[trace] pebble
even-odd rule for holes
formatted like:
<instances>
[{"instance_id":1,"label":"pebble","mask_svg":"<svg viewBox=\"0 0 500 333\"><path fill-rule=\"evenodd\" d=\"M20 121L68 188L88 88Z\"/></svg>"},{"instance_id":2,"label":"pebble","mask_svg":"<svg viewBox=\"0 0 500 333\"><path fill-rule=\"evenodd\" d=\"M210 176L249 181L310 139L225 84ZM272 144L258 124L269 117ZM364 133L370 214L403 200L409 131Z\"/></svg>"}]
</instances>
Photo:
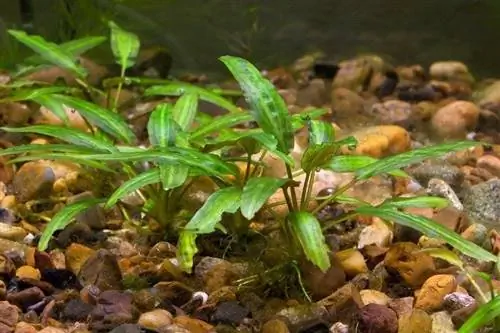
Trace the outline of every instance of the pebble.
<instances>
[{"instance_id":1,"label":"pebble","mask_svg":"<svg viewBox=\"0 0 500 333\"><path fill-rule=\"evenodd\" d=\"M389 300L387 305L397 313L398 317L400 317L404 315L412 312L413 308L414 301L414 297L409 296L409 297L398 298L392 299Z\"/></svg>"},{"instance_id":2,"label":"pebble","mask_svg":"<svg viewBox=\"0 0 500 333\"><path fill-rule=\"evenodd\" d=\"M377 304L386 306L390 302L391 298L384 293L380 291L376 290L366 289L365 290L361 290L360 293L361 298L364 305L373 304Z\"/></svg>"},{"instance_id":3,"label":"pebble","mask_svg":"<svg viewBox=\"0 0 500 333\"><path fill-rule=\"evenodd\" d=\"M455 329L451 316L445 311L442 311L434 313L431 315L432 321L432 333L454 333L458 332Z\"/></svg>"},{"instance_id":4,"label":"pebble","mask_svg":"<svg viewBox=\"0 0 500 333\"><path fill-rule=\"evenodd\" d=\"M366 227L361 231L357 245L358 249L362 249L369 245L375 245L379 247L385 247L389 245L392 241L393 237L393 233L389 226L381 220L377 218L373 218L372 224Z\"/></svg>"},{"instance_id":5,"label":"pebble","mask_svg":"<svg viewBox=\"0 0 500 333\"><path fill-rule=\"evenodd\" d=\"M77 274L79 273L81 268L88 259L94 255L96 251L90 248L85 246L78 243L71 243L71 245L66 249L65 254L65 260L69 269L74 273Z\"/></svg>"},{"instance_id":6,"label":"pebble","mask_svg":"<svg viewBox=\"0 0 500 333\"><path fill-rule=\"evenodd\" d=\"M398 333L433 333L433 327L432 318L425 311L418 309L413 310L404 314L399 317L399 328Z\"/></svg>"},{"instance_id":7,"label":"pebble","mask_svg":"<svg viewBox=\"0 0 500 333\"><path fill-rule=\"evenodd\" d=\"M391 309L383 305L377 304L369 304L360 309L359 322L359 332L364 333L394 333L398 332L398 319L396 313Z\"/></svg>"},{"instance_id":8,"label":"pebble","mask_svg":"<svg viewBox=\"0 0 500 333\"><path fill-rule=\"evenodd\" d=\"M25 265L20 267L16 270L16 276L19 278L28 278L36 280L40 280L41 276L40 270L37 269L31 266Z\"/></svg>"},{"instance_id":9,"label":"pebble","mask_svg":"<svg viewBox=\"0 0 500 333\"><path fill-rule=\"evenodd\" d=\"M488 228L500 231L500 227L499 223L500 219L500 179L494 179L472 186L463 192L463 202L464 208L468 215L476 222L484 225Z\"/></svg>"},{"instance_id":10,"label":"pebble","mask_svg":"<svg viewBox=\"0 0 500 333\"><path fill-rule=\"evenodd\" d=\"M186 316L178 316L174 318L174 323L179 325L182 327L186 328L189 332L194 333L207 333L210 331L214 329L215 328L211 325L201 320L193 318Z\"/></svg>"},{"instance_id":11,"label":"pebble","mask_svg":"<svg viewBox=\"0 0 500 333\"><path fill-rule=\"evenodd\" d=\"M107 250L103 249L98 249L92 256L88 258L82 266L78 274L78 278L83 286L90 284L97 286L101 291L112 290L120 290L122 287L122 274L115 256Z\"/></svg>"},{"instance_id":12,"label":"pebble","mask_svg":"<svg viewBox=\"0 0 500 333\"><path fill-rule=\"evenodd\" d=\"M473 83L473 78L469 71L468 67L462 62L449 60L450 61L441 61L435 62L431 65L429 69L429 73L432 78L437 80L452 81L463 81Z\"/></svg>"},{"instance_id":13,"label":"pebble","mask_svg":"<svg viewBox=\"0 0 500 333\"><path fill-rule=\"evenodd\" d=\"M441 179L433 178L429 180L426 191L430 195L442 197L448 200L454 208L461 212L464 208L463 205L454 190L446 182Z\"/></svg>"},{"instance_id":14,"label":"pebble","mask_svg":"<svg viewBox=\"0 0 500 333\"><path fill-rule=\"evenodd\" d=\"M381 124L396 124L407 128L410 123L410 118L412 114L412 107L410 103L404 101L396 100L390 100L383 102L374 104L371 109L371 115Z\"/></svg>"},{"instance_id":15,"label":"pebble","mask_svg":"<svg viewBox=\"0 0 500 333\"><path fill-rule=\"evenodd\" d=\"M489 171L494 175L497 177L500 177L500 160L497 156L491 155L485 155L480 157L477 161L476 166L479 168L483 168Z\"/></svg>"},{"instance_id":16,"label":"pebble","mask_svg":"<svg viewBox=\"0 0 500 333\"><path fill-rule=\"evenodd\" d=\"M23 242L24 239L27 235L28 234L26 230L25 230L21 227L11 225L4 223L0 223L0 238L11 240L17 242Z\"/></svg>"},{"instance_id":17,"label":"pebble","mask_svg":"<svg viewBox=\"0 0 500 333\"><path fill-rule=\"evenodd\" d=\"M29 200L46 198L52 191L52 187L55 181L55 175L53 170L44 163L40 161L28 162L22 165L20 169L15 173L12 184L16 198L19 202L23 203Z\"/></svg>"},{"instance_id":18,"label":"pebble","mask_svg":"<svg viewBox=\"0 0 500 333\"><path fill-rule=\"evenodd\" d=\"M75 218L76 222L79 223L85 224L93 229L100 230L106 228L106 220L103 208L99 205L95 205L78 214ZM68 204L80 201L81 200L92 199L96 197L90 192L84 192L77 195L70 197L67 202Z\"/></svg>"},{"instance_id":19,"label":"pebble","mask_svg":"<svg viewBox=\"0 0 500 333\"><path fill-rule=\"evenodd\" d=\"M465 139L468 132L476 127L479 116L480 110L474 103L466 101L455 101L439 109L434 115L431 120L432 127L436 135L444 139Z\"/></svg>"},{"instance_id":20,"label":"pebble","mask_svg":"<svg viewBox=\"0 0 500 333\"><path fill-rule=\"evenodd\" d=\"M28 323L24 322L18 322L15 327L14 333L37 333L38 331L34 326Z\"/></svg>"},{"instance_id":21,"label":"pebble","mask_svg":"<svg viewBox=\"0 0 500 333\"><path fill-rule=\"evenodd\" d=\"M360 251L353 249L348 249L342 251L336 252L336 256L339 260L343 270L348 277L353 277L359 274L368 272L368 268L364 258Z\"/></svg>"},{"instance_id":22,"label":"pebble","mask_svg":"<svg viewBox=\"0 0 500 333\"><path fill-rule=\"evenodd\" d=\"M288 327L284 321L277 319L273 319L268 321L262 326L261 331L263 333L289 333L290 331Z\"/></svg>"},{"instance_id":23,"label":"pebble","mask_svg":"<svg viewBox=\"0 0 500 333\"><path fill-rule=\"evenodd\" d=\"M12 331L16 324L20 318L20 313L19 308L12 304L7 301L0 301L0 332Z\"/></svg>"},{"instance_id":24,"label":"pebble","mask_svg":"<svg viewBox=\"0 0 500 333\"><path fill-rule=\"evenodd\" d=\"M375 158L379 158L404 152L409 150L411 146L411 141L409 133L402 127L394 125L382 125L380 126L374 126L361 129L355 131L350 134L356 138L358 142L358 146L355 150L355 154L362 155L367 155Z\"/></svg>"},{"instance_id":25,"label":"pebble","mask_svg":"<svg viewBox=\"0 0 500 333\"><path fill-rule=\"evenodd\" d=\"M386 268L396 270L406 283L415 288L420 287L431 274L435 271L435 267L433 259L428 253L420 252L420 248L416 244L408 242L395 243L391 248L390 248L385 257L384 262Z\"/></svg>"},{"instance_id":26,"label":"pebble","mask_svg":"<svg viewBox=\"0 0 500 333\"><path fill-rule=\"evenodd\" d=\"M157 309L141 314L137 323L142 327L147 329L154 330L158 330L172 324L173 320L172 314L166 310L162 309Z\"/></svg>"},{"instance_id":27,"label":"pebble","mask_svg":"<svg viewBox=\"0 0 500 333\"><path fill-rule=\"evenodd\" d=\"M443 304L445 296L455 291L457 287L457 281L453 275L443 274L439 274L433 276L426 280L422 287L418 292L416 296L415 307L423 310L429 312L440 309Z\"/></svg>"},{"instance_id":28,"label":"pebble","mask_svg":"<svg viewBox=\"0 0 500 333\"><path fill-rule=\"evenodd\" d=\"M330 315L332 321L341 321L347 324L351 324L345 322L346 318L352 318L352 314L358 312L358 310L364 306L361 297L359 290L353 283L348 283L343 286L327 297L316 303L319 305L324 306Z\"/></svg>"}]
</instances>

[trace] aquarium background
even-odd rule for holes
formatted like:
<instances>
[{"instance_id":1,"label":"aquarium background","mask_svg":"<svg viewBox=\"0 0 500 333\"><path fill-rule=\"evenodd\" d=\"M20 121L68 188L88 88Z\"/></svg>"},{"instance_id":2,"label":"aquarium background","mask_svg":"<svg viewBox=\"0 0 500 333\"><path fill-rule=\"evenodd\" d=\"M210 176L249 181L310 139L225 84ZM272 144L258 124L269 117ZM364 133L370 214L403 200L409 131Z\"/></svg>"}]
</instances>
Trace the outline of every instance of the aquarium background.
<instances>
[{"instance_id":1,"label":"aquarium background","mask_svg":"<svg viewBox=\"0 0 500 333\"><path fill-rule=\"evenodd\" d=\"M321 51L335 61L362 53L375 53L396 64L417 64L427 65L433 61L453 59L467 63L474 75L485 77L500 75L500 2L496 0L310 0L129 0L74 0L66 3L62 0L0 0L1 12L1 46L3 51L0 58L3 67L14 64L27 50L8 37L4 29L16 28L39 34L51 40L59 42L86 35L108 35L108 29L103 19L112 19L125 28L138 34L144 46L162 46L168 48L174 58L173 72L201 72L214 75L225 71L216 58L225 54L244 56L259 66L286 65L307 52ZM111 62L110 50L104 45L92 55L104 63Z\"/></svg>"}]
</instances>

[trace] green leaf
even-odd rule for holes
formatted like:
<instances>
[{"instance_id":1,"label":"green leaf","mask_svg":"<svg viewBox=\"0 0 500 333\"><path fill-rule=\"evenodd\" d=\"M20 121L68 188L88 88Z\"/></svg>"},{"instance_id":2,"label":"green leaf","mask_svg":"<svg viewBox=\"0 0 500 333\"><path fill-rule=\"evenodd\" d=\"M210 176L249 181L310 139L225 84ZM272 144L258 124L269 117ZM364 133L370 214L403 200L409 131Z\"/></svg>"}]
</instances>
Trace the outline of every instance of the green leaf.
<instances>
[{"instance_id":1,"label":"green leaf","mask_svg":"<svg viewBox=\"0 0 500 333\"><path fill-rule=\"evenodd\" d=\"M151 114L147 126L150 142L153 147L159 147L163 148L165 147L174 145L176 136L179 126L172 117L173 107L171 104L166 103L162 103L155 107L155 108Z\"/></svg>"},{"instance_id":2,"label":"green leaf","mask_svg":"<svg viewBox=\"0 0 500 333\"><path fill-rule=\"evenodd\" d=\"M182 270L186 272L191 273L193 264L193 260L194 256L198 251L196 244L196 240L197 234L189 230L184 230L180 233L177 248L177 254L176 256Z\"/></svg>"},{"instance_id":3,"label":"green leaf","mask_svg":"<svg viewBox=\"0 0 500 333\"><path fill-rule=\"evenodd\" d=\"M309 120L308 123L309 141L309 145L313 145L330 144L334 142L335 136L334 130L332 124L323 121L315 120Z\"/></svg>"},{"instance_id":4,"label":"green leaf","mask_svg":"<svg viewBox=\"0 0 500 333\"><path fill-rule=\"evenodd\" d=\"M103 43L107 38L102 36L89 36L70 41L57 45L62 50L73 57L74 59L83 54L89 50L94 48ZM35 65L39 65L44 63L44 59L38 55L34 55L24 60L25 63Z\"/></svg>"},{"instance_id":5,"label":"green leaf","mask_svg":"<svg viewBox=\"0 0 500 333\"><path fill-rule=\"evenodd\" d=\"M189 175L190 171L190 167L183 165L176 165L160 164L160 176L162 184L163 189L166 191L171 189L176 188L184 184Z\"/></svg>"},{"instance_id":6,"label":"green leaf","mask_svg":"<svg viewBox=\"0 0 500 333\"><path fill-rule=\"evenodd\" d=\"M99 204L103 202L103 199L88 199L82 200L67 205L57 212L52 218L43 231L40 239L38 245L38 251L45 251L53 234L58 230L63 229L70 224L77 215L91 207Z\"/></svg>"},{"instance_id":7,"label":"green leaf","mask_svg":"<svg viewBox=\"0 0 500 333\"><path fill-rule=\"evenodd\" d=\"M124 197L131 193L140 189L148 185L155 184L160 182L160 173L159 169L152 169L142 173L135 177L130 179L122 184L120 187L118 187L108 199L105 205L106 208L109 208L113 206L120 200Z\"/></svg>"},{"instance_id":8,"label":"green leaf","mask_svg":"<svg viewBox=\"0 0 500 333\"><path fill-rule=\"evenodd\" d=\"M186 93L190 93L195 94L202 100L211 103L220 107L227 110L232 113L240 113L243 111L229 100L217 94L206 89L182 82L172 81L168 83L169 84L152 86L145 90L144 95L147 96L154 96L158 95L171 96L180 96Z\"/></svg>"},{"instance_id":9,"label":"green leaf","mask_svg":"<svg viewBox=\"0 0 500 333\"><path fill-rule=\"evenodd\" d=\"M34 133L51 137L76 145L105 151L116 151L116 147L96 138L89 134L77 129L63 127L55 125L35 125L33 126L13 128L3 127L1 129L7 132L16 133Z\"/></svg>"},{"instance_id":10,"label":"green leaf","mask_svg":"<svg viewBox=\"0 0 500 333\"><path fill-rule=\"evenodd\" d=\"M251 107L250 112L254 119L265 132L276 137L278 144L277 149L283 153L288 154L294 145L294 140L291 119L286 104L269 80L265 79L257 69L248 61L238 57L224 56L219 58L227 67L238 82L244 94L245 98Z\"/></svg>"},{"instance_id":11,"label":"green leaf","mask_svg":"<svg viewBox=\"0 0 500 333\"><path fill-rule=\"evenodd\" d=\"M273 178L269 177L250 178L245 185L241 197L241 213L246 219L251 220L262 207L269 198L271 196L282 186L286 183L286 179Z\"/></svg>"},{"instance_id":12,"label":"green leaf","mask_svg":"<svg viewBox=\"0 0 500 333\"><path fill-rule=\"evenodd\" d=\"M292 234L299 242L307 258L324 272L325 272L330 268L329 249L325 241L325 238L322 232L320 223L313 214L303 211L289 213L288 217Z\"/></svg>"},{"instance_id":13,"label":"green leaf","mask_svg":"<svg viewBox=\"0 0 500 333\"><path fill-rule=\"evenodd\" d=\"M374 216L400 224L414 229L429 237L441 239L449 244L459 251L468 256L480 260L497 262L497 257L475 244L462 238L460 235L452 231L431 219L421 216L413 215L390 208L373 207L369 206L364 206L356 209L355 211L360 214L365 215Z\"/></svg>"},{"instance_id":14,"label":"green leaf","mask_svg":"<svg viewBox=\"0 0 500 333\"><path fill-rule=\"evenodd\" d=\"M208 123L207 125L201 126L194 131L190 135L190 139L193 140L224 129L229 128L242 123L253 120L250 114L246 113L238 112L240 113L235 113L224 115L214 118L212 122Z\"/></svg>"},{"instance_id":15,"label":"green leaf","mask_svg":"<svg viewBox=\"0 0 500 333\"><path fill-rule=\"evenodd\" d=\"M46 159L63 161L67 162L71 162L87 166L97 169L109 172L115 172L99 160L91 160L87 159L87 155L76 154L60 153L41 153L31 155L18 157L7 162L12 164L16 163L29 161Z\"/></svg>"},{"instance_id":16,"label":"green leaf","mask_svg":"<svg viewBox=\"0 0 500 333\"><path fill-rule=\"evenodd\" d=\"M8 30L8 33L25 45L37 53L47 61L55 65L68 70L83 78L88 74L85 69L78 65L70 54L62 49L57 45L51 42L49 42L40 36L34 35L28 35L26 32L17 30Z\"/></svg>"},{"instance_id":17,"label":"green leaf","mask_svg":"<svg viewBox=\"0 0 500 333\"><path fill-rule=\"evenodd\" d=\"M428 254L432 257L437 258L443 260L447 262L451 265L455 265L456 266L462 270L464 270L464 264L463 262L456 253L448 249L444 248L425 248L418 251L419 252L424 252Z\"/></svg>"},{"instance_id":18,"label":"green leaf","mask_svg":"<svg viewBox=\"0 0 500 333\"><path fill-rule=\"evenodd\" d=\"M39 95L41 96L36 96L31 98L33 101L48 109L66 125L68 126L69 124L69 118L63 105L56 100L53 99L52 96L48 95Z\"/></svg>"},{"instance_id":19,"label":"green leaf","mask_svg":"<svg viewBox=\"0 0 500 333\"><path fill-rule=\"evenodd\" d=\"M235 213L240 207L241 189L234 187L228 187L219 190L210 195L206 202L204 204L195 214L185 227L185 230L190 230L198 234L205 234L213 232L217 223L221 221L223 213Z\"/></svg>"},{"instance_id":20,"label":"green leaf","mask_svg":"<svg viewBox=\"0 0 500 333\"><path fill-rule=\"evenodd\" d=\"M77 90L71 87L59 86L51 86L47 87L40 87L29 89L23 89L15 91L8 97L1 101L8 101L13 102L17 101L32 100L38 97L45 96L56 93L71 93Z\"/></svg>"},{"instance_id":21,"label":"green leaf","mask_svg":"<svg viewBox=\"0 0 500 333\"><path fill-rule=\"evenodd\" d=\"M96 126L106 133L117 139L121 140L130 145L135 139L135 135L121 116L111 111L94 104L81 99L63 95L53 95L54 99L58 101L58 102L76 110L93 125Z\"/></svg>"},{"instance_id":22,"label":"green leaf","mask_svg":"<svg viewBox=\"0 0 500 333\"><path fill-rule=\"evenodd\" d=\"M178 123L180 127L183 131L188 132L190 129L195 118L196 114L198 110L198 95L193 92L187 92L180 97L175 104L173 112L173 119Z\"/></svg>"},{"instance_id":23,"label":"green leaf","mask_svg":"<svg viewBox=\"0 0 500 333\"><path fill-rule=\"evenodd\" d=\"M161 150L150 149L146 150L134 151L135 150L117 152L105 154L100 154L86 155L85 160L110 161L124 161L128 162L145 161L153 161L176 165L181 164L196 168L202 170L208 175L219 177L223 177L228 175L239 176L239 170L235 165L225 162L215 155L206 153L202 153L193 149L173 147L169 147Z\"/></svg>"},{"instance_id":24,"label":"green leaf","mask_svg":"<svg viewBox=\"0 0 500 333\"><path fill-rule=\"evenodd\" d=\"M329 170L340 173L348 173L355 172L365 167L378 161L379 160L369 156L347 155L339 155L335 156L321 167L322 169ZM409 176L403 171L396 168L387 172L389 174L393 176L408 178Z\"/></svg>"},{"instance_id":25,"label":"green leaf","mask_svg":"<svg viewBox=\"0 0 500 333\"><path fill-rule=\"evenodd\" d=\"M444 198L439 197L427 196L419 196L417 197L398 197L389 199L383 202L379 207L386 208L422 208L444 208L450 205L448 200Z\"/></svg>"},{"instance_id":26,"label":"green leaf","mask_svg":"<svg viewBox=\"0 0 500 333\"><path fill-rule=\"evenodd\" d=\"M62 152L72 154L91 154L100 153L100 151L95 149L79 146L71 144L44 144L46 145L38 144L28 144L26 145L15 146L0 150L0 156L28 153L51 152Z\"/></svg>"},{"instance_id":27,"label":"green leaf","mask_svg":"<svg viewBox=\"0 0 500 333\"><path fill-rule=\"evenodd\" d=\"M260 143L272 154L279 158L285 163L293 168L295 164L293 158L289 155L282 152L278 150L277 145L278 143L275 137L269 134L265 133L255 133L250 136Z\"/></svg>"},{"instance_id":28,"label":"green leaf","mask_svg":"<svg viewBox=\"0 0 500 333\"><path fill-rule=\"evenodd\" d=\"M475 311L473 315L468 318L466 322L462 325L458 331L458 333L474 333L484 326L491 323L494 319L500 316L500 295L492 299L490 302L483 304Z\"/></svg>"},{"instance_id":29,"label":"green leaf","mask_svg":"<svg viewBox=\"0 0 500 333\"><path fill-rule=\"evenodd\" d=\"M336 143L325 143L323 144L315 144L308 146L302 156L301 161L301 165L302 169L306 172L310 172L320 167L329 161L332 157L338 151L339 147Z\"/></svg>"},{"instance_id":30,"label":"green leaf","mask_svg":"<svg viewBox=\"0 0 500 333\"><path fill-rule=\"evenodd\" d=\"M115 23L109 20L108 25L111 30L111 48L116 61L120 65L122 69L122 73L124 73L125 69L129 68L133 66L138 55L140 47L140 42L138 36L130 32L126 31L121 28Z\"/></svg>"},{"instance_id":31,"label":"green leaf","mask_svg":"<svg viewBox=\"0 0 500 333\"><path fill-rule=\"evenodd\" d=\"M427 159L435 158L455 151L459 151L479 145L479 142L469 141L460 141L462 142L449 143L416 149L411 151L392 156L387 157L379 160L356 171L357 178L361 180L370 178L376 175L388 172L397 169L408 166L412 164L418 163Z\"/></svg>"},{"instance_id":32,"label":"green leaf","mask_svg":"<svg viewBox=\"0 0 500 333\"><path fill-rule=\"evenodd\" d=\"M314 109L309 109L293 115L291 116L292 126L293 130L295 131L300 129L311 119L319 118L320 117L328 112L328 110L319 108L321 109L312 108Z\"/></svg>"}]
</instances>

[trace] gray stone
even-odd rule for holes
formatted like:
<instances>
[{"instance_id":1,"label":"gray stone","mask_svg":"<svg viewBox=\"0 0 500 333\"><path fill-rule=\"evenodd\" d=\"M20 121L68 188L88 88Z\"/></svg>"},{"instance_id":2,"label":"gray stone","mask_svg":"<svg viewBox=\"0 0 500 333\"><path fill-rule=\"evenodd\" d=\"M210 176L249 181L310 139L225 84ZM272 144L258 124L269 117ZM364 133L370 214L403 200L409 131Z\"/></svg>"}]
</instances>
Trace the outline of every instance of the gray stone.
<instances>
[{"instance_id":1,"label":"gray stone","mask_svg":"<svg viewBox=\"0 0 500 333\"><path fill-rule=\"evenodd\" d=\"M472 186L464 191L463 203L466 212L473 221L484 225L489 228L499 231L500 229L500 179L494 179Z\"/></svg>"}]
</instances>

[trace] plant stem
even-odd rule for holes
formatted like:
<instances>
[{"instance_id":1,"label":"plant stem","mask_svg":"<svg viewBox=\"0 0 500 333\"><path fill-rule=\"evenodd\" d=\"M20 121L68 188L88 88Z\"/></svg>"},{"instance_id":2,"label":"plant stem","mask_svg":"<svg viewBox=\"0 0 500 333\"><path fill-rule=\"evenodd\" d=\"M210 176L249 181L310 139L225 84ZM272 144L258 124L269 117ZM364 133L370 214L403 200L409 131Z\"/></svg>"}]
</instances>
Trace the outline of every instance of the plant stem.
<instances>
[{"instance_id":1,"label":"plant stem","mask_svg":"<svg viewBox=\"0 0 500 333\"><path fill-rule=\"evenodd\" d=\"M297 204L298 206L297 196L295 191L295 187L291 186L290 187L291 197L293 206L292 206L294 210L296 210L298 209ZM293 175L291 169L289 165L286 165L286 169L288 178L292 181L294 180Z\"/></svg>"},{"instance_id":2,"label":"plant stem","mask_svg":"<svg viewBox=\"0 0 500 333\"><path fill-rule=\"evenodd\" d=\"M325 231L331 228L335 225L339 223L343 222L358 215L358 213L354 212L349 212L351 213L344 214L340 217L335 219L326 221L323 226L321 230Z\"/></svg>"},{"instance_id":3,"label":"plant stem","mask_svg":"<svg viewBox=\"0 0 500 333\"><path fill-rule=\"evenodd\" d=\"M261 163L265 156L266 156L267 152L267 150L263 150L258 160L258 163ZM258 171L260 169L256 167L256 169L255 167L251 174L252 178Z\"/></svg>"},{"instance_id":4,"label":"plant stem","mask_svg":"<svg viewBox=\"0 0 500 333\"><path fill-rule=\"evenodd\" d=\"M469 272L465 269L464 270L464 271L472 286L474 287L484 303L488 303L488 300L486 296L483 292L479 285L476 282Z\"/></svg>"},{"instance_id":5,"label":"plant stem","mask_svg":"<svg viewBox=\"0 0 500 333\"><path fill-rule=\"evenodd\" d=\"M305 207L305 203L307 194L307 189L309 188L309 184L311 175L311 172L307 172L305 178L304 184L303 185L300 203L300 208L302 211Z\"/></svg>"},{"instance_id":6,"label":"plant stem","mask_svg":"<svg viewBox=\"0 0 500 333\"><path fill-rule=\"evenodd\" d=\"M244 182L243 186L247 182L250 176L251 170L252 159L251 155L247 153L246 169L245 173Z\"/></svg>"},{"instance_id":7,"label":"plant stem","mask_svg":"<svg viewBox=\"0 0 500 333\"><path fill-rule=\"evenodd\" d=\"M115 111L116 113L119 98L121 93L122 88L125 75L125 66L122 66L120 75L121 79L118 85L116 93L113 104L113 111Z\"/></svg>"},{"instance_id":8,"label":"plant stem","mask_svg":"<svg viewBox=\"0 0 500 333\"><path fill-rule=\"evenodd\" d=\"M313 210L312 214L316 214L324 208L333 200L339 195L343 193L355 184L356 180L357 179L354 179L350 181L345 185L339 188L332 194L321 204L315 209Z\"/></svg>"},{"instance_id":9,"label":"plant stem","mask_svg":"<svg viewBox=\"0 0 500 333\"><path fill-rule=\"evenodd\" d=\"M285 188L282 188L287 205L290 212L294 210L294 207L291 200L289 195Z\"/></svg>"},{"instance_id":10,"label":"plant stem","mask_svg":"<svg viewBox=\"0 0 500 333\"><path fill-rule=\"evenodd\" d=\"M313 188L315 177L315 171L312 171L311 174L308 186L305 188L307 192L306 193L305 206L303 207L307 210L308 206L309 208L309 203L311 199L312 188Z\"/></svg>"}]
</instances>

